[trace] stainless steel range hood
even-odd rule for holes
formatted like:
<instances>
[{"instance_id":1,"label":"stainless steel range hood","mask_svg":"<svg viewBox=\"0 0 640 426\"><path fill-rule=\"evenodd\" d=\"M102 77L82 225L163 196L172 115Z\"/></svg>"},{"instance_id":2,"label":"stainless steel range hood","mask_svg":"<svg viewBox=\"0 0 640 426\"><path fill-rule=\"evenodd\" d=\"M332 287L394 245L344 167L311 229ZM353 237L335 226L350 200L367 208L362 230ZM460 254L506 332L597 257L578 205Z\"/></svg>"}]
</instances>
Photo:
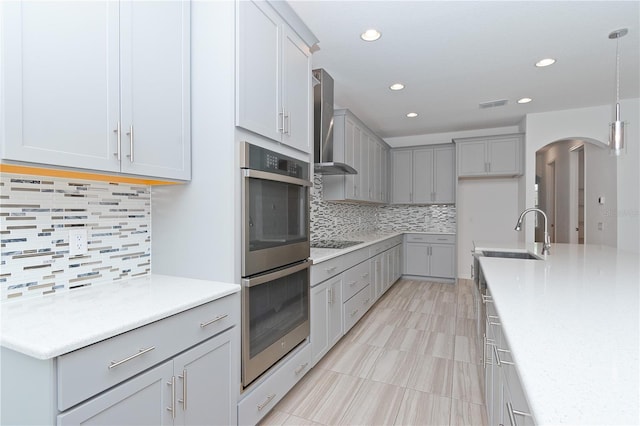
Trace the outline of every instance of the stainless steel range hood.
<instances>
[{"instance_id":1,"label":"stainless steel range hood","mask_svg":"<svg viewBox=\"0 0 640 426\"><path fill-rule=\"evenodd\" d=\"M317 81L314 87L314 172L319 174L330 175L334 175L357 174L357 171L352 167L346 164L332 161L334 157L333 142L333 99L334 83L332 77L323 69L314 69L313 76Z\"/></svg>"}]
</instances>

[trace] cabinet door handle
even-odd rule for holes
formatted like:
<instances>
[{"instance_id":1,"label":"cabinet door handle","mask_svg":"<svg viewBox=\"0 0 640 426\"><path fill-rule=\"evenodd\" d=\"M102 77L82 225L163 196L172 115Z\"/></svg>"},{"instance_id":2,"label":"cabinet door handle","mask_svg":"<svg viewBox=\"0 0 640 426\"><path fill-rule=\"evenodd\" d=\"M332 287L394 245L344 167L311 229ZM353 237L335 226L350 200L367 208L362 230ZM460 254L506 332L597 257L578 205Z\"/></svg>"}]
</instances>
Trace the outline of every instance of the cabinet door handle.
<instances>
[{"instance_id":1,"label":"cabinet door handle","mask_svg":"<svg viewBox=\"0 0 640 426\"><path fill-rule=\"evenodd\" d=\"M359 309L356 309L350 313L351 318L352 317L356 315L359 311Z\"/></svg>"},{"instance_id":2,"label":"cabinet door handle","mask_svg":"<svg viewBox=\"0 0 640 426\"><path fill-rule=\"evenodd\" d=\"M182 399L178 400L178 402L182 403L183 408L183 412L187 410L187 370L183 370L182 375L177 376L183 380L183 394Z\"/></svg>"},{"instance_id":3,"label":"cabinet door handle","mask_svg":"<svg viewBox=\"0 0 640 426\"><path fill-rule=\"evenodd\" d=\"M121 128L120 121L117 122L117 127L114 131L117 135L117 149L115 154L114 152L114 157L115 155L118 161L122 160L121 159Z\"/></svg>"},{"instance_id":4,"label":"cabinet door handle","mask_svg":"<svg viewBox=\"0 0 640 426\"><path fill-rule=\"evenodd\" d=\"M209 325L228 317L228 314L222 314L224 315L220 315L215 318L211 320L200 324L200 328L204 328Z\"/></svg>"},{"instance_id":5,"label":"cabinet door handle","mask_svg":"<svg viewBox=\"0 0 640 426\"><path fill-rule=\"evenodd\" d=\"M308 365L308 361L307 363L302 364L296 369L294 373L297 375L301 373L301 372L305 370Z\"/></svg>"},{"instance_id":6,"label":"cabinet door handle","mask_svg":"<svg viewBox=\"0 0 640 426\"><path fill-rule=\"evenodd\" d=\"M278 126L278 132L280 133L284 133L284 109L282 109L282 111L277 115L279 115Z\"/></svg>"},{"instance_id":7,"label":"cabinet door handle","mask_svg":"<svg viewBox=\"0 0 640 426\"><path fill-rule=\"evenodd\" d=\"M493 303L491 296L488 296L483 294L482 297L482 301L484 304L489 303Z\"/></svg>"},{"instance_id":8,"label":"cabinet door handle","mask_svg":"<svg viewBox=\"0 0 640 426\"><path fill-rule=\"evenodd\" d=\"M353 281L349 283L350 288L351 287L355 286L356 282L357 281Z\"/></svg>"},{"instance_id":9,"label":"cabinet door handle","mask_svg":"<svg viewBox=\"0 0 640 426\"><path fill-rule=\"evenodd\" d=\"M517 426L517 421L516 423L515 415L518 415L526 417L531 417L533 416L529 413L513 409L513 405L509 402L506 403L507 406L507 410L511 426Z\"/></svg>"},{"instance_id":10,"label":"cabinet door handle","mask_svg":"<svg viewBox=\"0 0 640 426\"><path fill-rule=\"evenodd\" d=\"M166 384L171 386L171 406L166 408L169 412L170 410L172 414L172 418L175 419L176 415L175 411L175 396L176 398L175 389L175 376L172 376L171 381Z\"/></svg>"},{"instance_id":11,"label":"cabinet door handle","mask_svg":"<svg viewBox=\"0 0 640 426\"><path fill-rule=\"evenodd\" d=\"M286 126L284 122L283 121L284 133L289 136L290 136L290 113L285 113L284 115L284 119L282 119L286 121Z\"/></svg>"},{"instance_id":12,"label":"cabinet door handle","mask_svg":"<svg viewBox=\"0 0 640 426\"><path fill-rule=\"evenodd\" d=\"M257 405L258 410L260 411L263 409L275 398L276 394L272 393L273 394L268 395L265 401Z\"/></svg>"},{"instance_id":13,"label":"cabinet door handle","mask_svg":"<svg viewBox=\"0 0 640 426\"><path fill-rule=\"evenodd\" d=\"M134 139L133 126L131 125L128 133L126 134L129 136L130 140L130 154L127 156L132 164L134 161Z\"/></svg>"},{"instance_id":14,"label":"cabinet door handle","mask_svg":"<svg viewBox=\"0 0 640 426\"><path fill-rule=\"evenodd\" d=\"M369 275L369 273L365 273L364 275L363 273L361 277L363 278L367 278Z\"/></svg>"},{"instance_id":15,"label":"cabinet door handle","mask_svg":"<svg viewBox=\"0 0 640 426\"><path fill-rule=\"evenodd\" d=\"M140 349L138 353L135 354L125 358L119 361L111 361L110 366L109 364L108 369L111 369L116 367L129 361L138 357L155 349L155 346L152 346L152 347Z\"/></svg>"},{"instance_id":16,"label":"cabinet door handle","mask_svg":"<svg viewBox=\"0 0 640 426\"><path fill-rule=\"evenodd\" d=\"M412 202L413 200L413 195L411 191L409 194L409 201Z\"/></svg>"},{"instance_id":17,"label":"cabinet door handle","mask_svg":"<svg viewBox=\"0 0 640 426\"><path fill-rule=\"evenodd\" d=\"M328 292L328 303L329 305L333 304L333 288L331 287L329 287Z\"/></svg>"}]
</instances>

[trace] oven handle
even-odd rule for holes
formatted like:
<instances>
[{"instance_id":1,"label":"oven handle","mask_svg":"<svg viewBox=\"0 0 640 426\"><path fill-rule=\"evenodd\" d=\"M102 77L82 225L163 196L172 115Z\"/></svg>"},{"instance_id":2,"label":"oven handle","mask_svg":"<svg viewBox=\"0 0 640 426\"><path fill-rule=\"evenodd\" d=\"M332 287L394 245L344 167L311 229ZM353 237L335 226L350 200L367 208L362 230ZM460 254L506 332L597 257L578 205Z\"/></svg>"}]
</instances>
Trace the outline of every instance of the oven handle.
<instances>
[{"instance_id":1,"label":"oven handle","mask_svg":"<svg viewBox=\"0 0 640 426\"><path fill-rule=\"evenodd\" d=\"M243 176L251 178L261 179L292 184L307 187L313 186L311 182L307 180L288 176L256 170L250 169L242 169Z\"/></svg>"},{"instance_id":2,"label":"oven handle","mask_svg":"<svg viewBox=\"0 0 640 426\"><path fill-rule=\"evenodd\" d=\"M244 287L251 287L275 280L308 268L311 266L312 262L306 260L306 261L291 267L256 277L252 278L243 278L242 283Z\"/></svg>"}]
</instances>

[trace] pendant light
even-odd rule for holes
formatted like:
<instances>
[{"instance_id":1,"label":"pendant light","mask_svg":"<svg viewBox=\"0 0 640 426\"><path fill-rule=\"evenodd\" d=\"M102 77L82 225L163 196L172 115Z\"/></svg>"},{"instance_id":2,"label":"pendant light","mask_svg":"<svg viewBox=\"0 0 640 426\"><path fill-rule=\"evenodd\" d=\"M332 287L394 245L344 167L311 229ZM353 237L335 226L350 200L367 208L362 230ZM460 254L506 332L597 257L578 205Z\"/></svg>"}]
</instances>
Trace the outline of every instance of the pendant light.
<instances>
[{"instance_id":1,"label":"pendant light","mask_svg":"<svg viewBox=\"0 0 640 426\"><path fill-rule=\"evenodd\" d=\"M616 102L615 121L610 124L610 136L609 145L612 154L618 156L622 154L625 148L624 146L625 132L625 123L620 118L619 87L619 39L627 34L628 30L625 28L611 32L608 37L610 39L616 39Z\"/></svg>"}]
</instances>

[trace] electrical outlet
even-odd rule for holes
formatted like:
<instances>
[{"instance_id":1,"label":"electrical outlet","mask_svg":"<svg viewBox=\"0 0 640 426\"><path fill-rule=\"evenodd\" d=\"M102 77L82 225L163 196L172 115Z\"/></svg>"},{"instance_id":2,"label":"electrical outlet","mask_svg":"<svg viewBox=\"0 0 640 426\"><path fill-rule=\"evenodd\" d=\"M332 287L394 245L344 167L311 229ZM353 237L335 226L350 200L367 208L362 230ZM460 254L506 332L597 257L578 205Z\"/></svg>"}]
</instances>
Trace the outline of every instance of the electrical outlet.
<instances>
[{"instance_id":1,"label":"electrical outlet","mask_svg":"<svg viewBox=\"0 0 640 426\"><path fill-rule=\"evenodd\" d=\"M88 249L87 246L87 230L84 228L80 228L76 229L69 229L69 252L70 256L82 255L87 254Z\"/></svg>"}]
</instances>

